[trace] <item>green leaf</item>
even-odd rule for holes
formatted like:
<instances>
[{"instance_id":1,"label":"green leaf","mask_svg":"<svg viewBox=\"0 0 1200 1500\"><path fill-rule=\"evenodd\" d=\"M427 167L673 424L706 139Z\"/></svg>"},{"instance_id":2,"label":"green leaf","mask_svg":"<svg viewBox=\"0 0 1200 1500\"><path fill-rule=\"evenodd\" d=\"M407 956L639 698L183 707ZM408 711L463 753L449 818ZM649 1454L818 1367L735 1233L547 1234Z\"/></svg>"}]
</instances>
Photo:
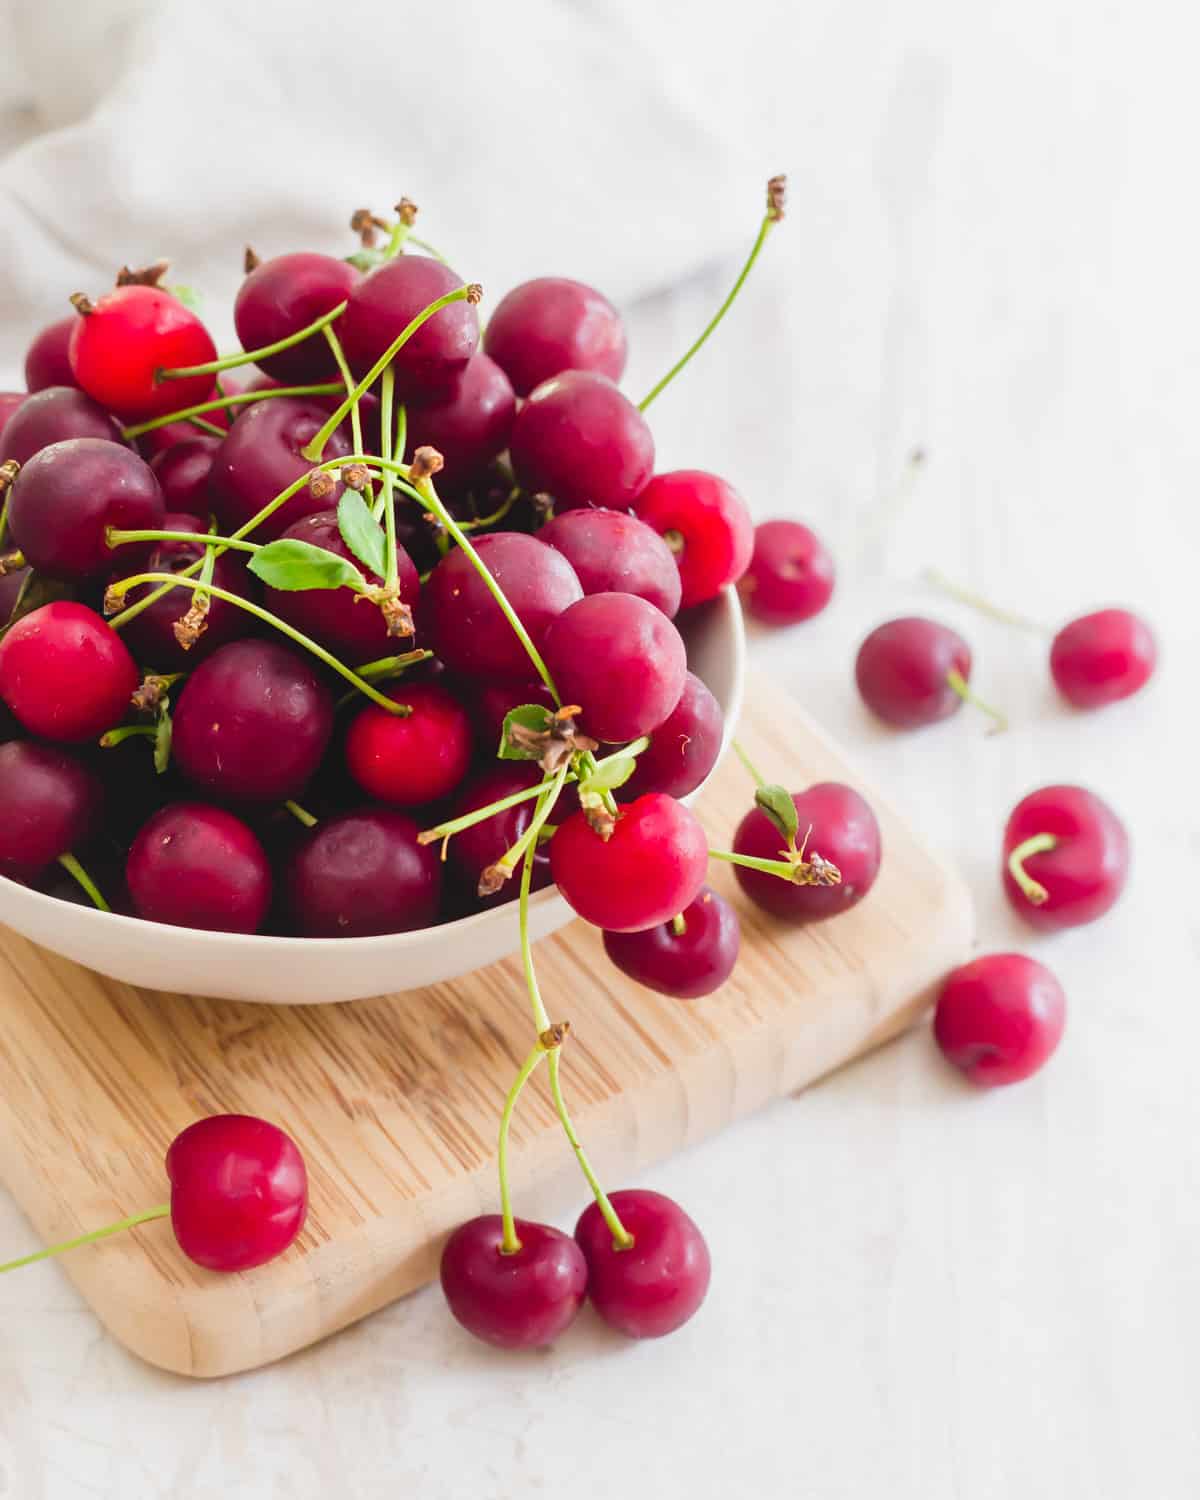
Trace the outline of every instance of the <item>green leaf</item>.
<instances>
[{"instance_id":1,"label":"green leaf","mask_svg":"<svg viewBox=\"0 0 1200 1500\"><path fill-rule=\"evenodd\" d=\"M165 698L161 705L155 734L153 759L156 772L163 775L169 767L172 739L172 720Z\"/></svg>"},{"instance_id":2,"label":"green leaf","mask_svg":"<svg viewBox=\"0 0 1200 1500\"><path fill-rule=\"evenodd\" d=\"M337 509L339 531L346 544L362 564L382 580L386 571L385 532L359 492L347 488L343 493Z\"/></svg>"},{"instance_id":3,"label":"green leaf","mask_svg":"<svg viewBox=\"0 0 1200 1500\"><path fill-rule=\"evenodd\" d=\"M498 755L501 760L539 760L544 752L541 748L525 747L512 741L511 731L514 726L539 734L549 730L553 717L552 712L542 704L524 704L515 707L505 716Z\"/></svg>"},{"instance_id":4,"label":"green leaf","mask_svg":"<svg viewBox=\"0 0 1200 1500\"><path fill-rule=\"evenodd\" d=\"M790 848L793 844L798 830L798 817L792 796L780 785L762 785L755 791L755 804L769 819L782 836Z\"/></svg>"},{"instance_id":5,"label":"green leaf","mask_svg":"<svg viewBox=\"0 0 1200 1500\"><path fill-rule=\"evenodd\" d=\"M636 757L616 754L597 766L595 771L583 779L578 785L581 798L588 794L601 794L615 790L624 785L633 774L636 767Z\"/></svg>"},{"instance_id":6,"label":"green leaf","mask_svg":"<svg viewBox=\"0 0 1200 1500\"><path fill-rule=\"evenodd\" d=\"M282 539L268 544L251 556L248 568L271 588L287 591L349 587L361 593L364 581L361 572L351 562L325 549L297 540Z\"/></svg>"}]
</instances>

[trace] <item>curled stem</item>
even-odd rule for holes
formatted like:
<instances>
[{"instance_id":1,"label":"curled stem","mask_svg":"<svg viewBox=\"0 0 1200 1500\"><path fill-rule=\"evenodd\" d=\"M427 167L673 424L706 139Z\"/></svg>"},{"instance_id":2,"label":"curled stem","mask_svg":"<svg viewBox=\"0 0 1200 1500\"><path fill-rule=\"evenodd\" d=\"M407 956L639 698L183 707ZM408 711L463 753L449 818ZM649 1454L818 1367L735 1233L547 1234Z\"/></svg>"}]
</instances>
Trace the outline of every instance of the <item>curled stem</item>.
<instances>
[{"instance_id":1,"label":"curled stem","mask_svg":"<svg viewBox=\"0 0 1200 1500\"><path fill-rule=\"evenodd\" d=\"M1024 861L1035 855L1052 850L1058 845L1057 836L1047 833L1039 833L1018 844L1010 853L1007 860L1008 871L1026 899L1034 906L1041 906L1049 899L1049 891L1024 869Z\"/></svg>"}]
</instances>

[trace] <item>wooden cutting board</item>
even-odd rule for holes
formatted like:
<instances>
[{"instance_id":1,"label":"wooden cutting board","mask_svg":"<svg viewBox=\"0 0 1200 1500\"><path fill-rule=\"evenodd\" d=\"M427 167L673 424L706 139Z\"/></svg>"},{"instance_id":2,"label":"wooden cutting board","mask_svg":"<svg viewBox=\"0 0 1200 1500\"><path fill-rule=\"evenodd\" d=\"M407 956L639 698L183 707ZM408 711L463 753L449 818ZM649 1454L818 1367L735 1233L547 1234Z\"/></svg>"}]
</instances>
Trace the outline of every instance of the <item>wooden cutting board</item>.
<instances>
[{"instance_id":1,"label":"wooden cutting board","mask_svg":"<svg viewBox=\"0 0 1200 1500\"><path fill-rule=\"evenodd\" d=\"M61 1241L165 1200L164 1152L175 1133L199 1116L218 1111L247 1112L275 1120L298 1141L309 1165L312 1198L307 1227L290 1253L266 1267L232 1276L206 1272L184 1259L165 1220L70 1253L59 1262L115 1338L156 1366L195 1376L215 1376L265 1364L353 1322L435 1277L441 1241L458 1221L495 1208L494 1142L502 1102L532 1036L519 959L422 992L326 1007L264 1007L130 989L0 931L0 1175L46 1243ZM884 803L867 789L883 827L884 863L873 893L852 913L806 929L784 927L737 897L744 943L735 977L713 997L683 1004L641 989L607 964L597 932L578 921L535 948L542 988L552 1017L572 1022L563 1063L564 1086L577 1127L603 1179L613 1186L635 1181L638 1171L891 1037L919 1015L939 977L966 956L974 930L970 902L959 876L924 848ZM542 1075L526 1089L513 1125L512 1172L517 1213L571 1224L587 1193L559 1128ZM761 680L751 684L740 737L757 765L795 789L826 778L862 785L839 753L795 708ZM697 806L714 840L725 844L753 796L749 778L730 754ZM713 884L728 896L737 890L728 866L712 863Z\"/></svg>"}]
</instances>

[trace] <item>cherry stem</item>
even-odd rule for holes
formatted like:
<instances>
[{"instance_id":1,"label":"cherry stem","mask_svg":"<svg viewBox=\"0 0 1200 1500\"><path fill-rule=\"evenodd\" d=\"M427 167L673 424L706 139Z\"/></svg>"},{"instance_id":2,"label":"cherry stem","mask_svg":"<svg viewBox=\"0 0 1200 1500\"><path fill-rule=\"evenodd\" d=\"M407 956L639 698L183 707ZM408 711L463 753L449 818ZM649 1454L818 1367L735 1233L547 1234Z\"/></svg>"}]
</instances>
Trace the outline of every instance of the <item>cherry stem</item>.
<instances>
[{"instance_id":1,"label":"cherry stem","mask_svg":"<svg viewBox=\"0 0 1200 1500\"><path fill-rule=\"evenodd\" d=\"M200 365L157 370L155 378L157 382L180 379L209 374L217 375L224 371L243 365L257 362L272 355L282 352L306 340L327 327L338 318L348 305L344 299L337 306L325 313L301 330L269 345L256 349L222 357Z\"/></svg>"},{"instance_id":2,"label":"cherry stem","mask_svg":"<svg viewBox=\"0 0 1200 1500\"><path fill-rule=\"evenodd\" d=\"M446 257L433 246L426 241L410 233L407 242L421 250L444 265L448 264Z\"/></svg>"},{"instance_id":3,"label":"cherry stem","mask_svg":"<svg viewBox=\"0 0 1200 1500\"><path fill-rule=\"evenodd\" d=\"M780 220L782 214L769 186L768 193L768 207L749 255L732 288L712 318L696 340L641 401L637 408L644 412L658 396L688 364L715 331L736 299L751 271L773 226Z\"/></svg>"},{"instance_id":4,"label":"cherry stem","mask_svg":"<svg viewBox=\"0 0 1200 1500\"><path fill-rule=\"evenodd\" d=\"M989 730L990 734L1000 733L1008 729L1008 721L1005 715L977 696L970 688L966 679L957 669L951 668L946 675L946 681L953 691L966 703L977 708L993 719L993 727Z\"/></svg>"},{"instance_id":5,"label":"cherry stem","mask_svg":"<svg viewBox=\"0 0 1200 1500\"><path fill-rule=\"evenodd\" d=\"M108 527L105 534L106 543L111 549L134 542L157 541L179 541L195 543L209 547L219 547L222 551L230 549L251 553L261 550L261 544L253 543L236 538L227 538L208 533L180 532L161 530L124 530Z\"/></svg>"},{"instance_id":6,"label":"cherry stem","mask_svg":"<svg viewBox=\"0 0 1200 1500\"><path fill-rule=\"evenodd\" d=\"M480 517L461 523L464 531L472 531L481 529L504 519L511 510L521 494L520 486L513 488L498 508L487 516Z\"/></svg>"},{"instance_id":7,"label":"cherry stem","mask_svg":"<svg viewBox=\"0 0 1200 1500\"><path fill-rule=\"evenodd\" d=\"M529 825L525 831L497 862L497 868L511 873L523 856L531 855L536 848L539 834L547 820L560 794L569 772L570 761L564 761L551 782L543 782L541 789L544 795L539 801ZM547 1021L541 1030L546 1029Z\"/></svg>"},{"instance_id":8,"label":"cherry stem","mask_svg":"<svg viewBox=\"0 0 1200 1500\"><path fill-rule=\"evenodd\" d=\"M615 1250L628 1250L634 1246L634 1237L625 1228L614 1206L600 1183L575 1130L567 1110L561 1087L558 1050L549 1054L549 1075L553 1100L561 1124L602 1215L612 1235Z\"/></svg>"},{"instance_id":9,"label":"cherry stem","mask_svg":"<svg viewBox=\"0 0 1200 1500\"><path fill-rule=\"evenodd\" d=\"M87 895L95 907L102 912L111 913L111 908L92 879L73 854L68 852L58 856L58 862L75 880Z\"/></svg>"},{"instance_id":10,"label":"cherry stem","mask_svg":"<svg viewBox=\"0 0 1200 1500\"><path fill-rule=\"evenodd\" d=\"M686 920L682 912L674 916L671 923L673 934L677 937L682 937L686 935L688 929Z\"/></svg>"},{"instance_id":11,"label":"cherry stem","mask_svg":"<svg viewBox=\"0 0 1200 1500\"><path fill-rule=\"evenodd\" d=\"M157 735L157 728L152 725L136 724L119 726L108 731L100 737L99 742L100 747L106 749L114 748L131 737L148 737L154 739Z\"/></svg>"},{"instance_id":12,"label":"cherry stem","mask_svg":"<svg viewBox=\"0 0 1200 1500\"><path fill-rule=\"evenodd\" d=\"M210 400L122 429L122 438L131 440L172 423L191 419L203 413L280 397L336 394L343 388L336 382L323 383L243 391ZM225 434L217 429L223 439Z\"/></svg>"},{"instance_id":13,"label":"cherry stem","mask_svg":"<svg viewBox=\"0 0 1200 1500\"><path fill-rule=\"evenodd\" d=\"M317 826L318 819L302 806L292 799L287 799L283 804L286 810L290 813L306 828L310 829Z\"/></svg>"},{"instance_id":14,"label":"cherry stem","mask_svg":"<svg viewBox=\"0 0 1200 1500\"><path fill-rule=\"evenodd\" d=\"M203 433L223 440L227 434L227 430L214 423L210 422L199 416L195 416L188 419L189 424L197 428Z\"/></svg>"},{"instance_id":15,"label":"cherry stem","mask_svg":"<svg viewBox=\"0 0 1200 1500\"><path fill-rule=\"evenodd\" d=\"M354 380L346 360L340 341L330 325L326 325L322 331L337 365L346 393L351 393L354 388ZM350 414L353 445L356 453L364 448L360 408L357 402L351 408ZM366 502L373 505L375 499L369 482L365 487Z\"/></svg>"},{"instance_id":16,"label":"cherry stem","mask_svg":"<svg viewBox=\"0 0 1200 1500\"><path fill-rule=\"evenodd\" d=\"M395 431L391 457L398 463L403 463L407 442L407 406L403 403L399 403L396 410Z\"/></svg>"},{"instance_id":17,"label":"cherry stem","mask_svg":"<svg viewBox=\"0 0 1200 1500\"><path fill-rule=\"evenodd\" d=\"M737 739L735 738L731 741L733 749L758 788L764 788L767 784L766 780L756 768Z\"/></svg>"},{"instance_id":18,"label":"cherry stem","mask_svg":"<svg viewBox=\"0 0 1200 1500\"><path fill-rule=\"evenodd\" d=\"M739 854L735 852L710 848L708 857L776 876L796 885L837 885L841 883L841 873L837 867L814 852L808 860L804 859L804 846L793 861L775 860Z\"/></svg>"},{"instance_id":19,"label":"cherry stem","mask_svg":"<svg viewBox=\"0 0 1200 1500\"><path fill-rule=\"evenodd\" d=\"M395 511L394 475L386 468L383 472L382 488L385 534L385 589L398 591L398 560ZM394 368L389 365L382 373L380 395L380 434L381 458L388 463L392 461L394 382Z\"/></svg>"},{"instance_id":20,"label":"cherry stem","mask_svg":"<svg viewBox=\"0 0 1200 1500\"><path fill-rule=\"evenodd\" d=\"M111 1236L142 1224L168 1216L170 1212L169 1202L67 1241L59 1243L18 1259L0 1265L0 1274L21 1268Z\"/></svg>"},{"instance_id":21,"label":"cherry stem","mask_svg":"<svg viewBox=\"0 0 1200 1500\"><path fill-rule=\"evenodd\" d=\"M402 674L408 667L422 663L434 657L430 649L419 648L409 652L378 659L357 668L358 674L368 681L375 681L380 679Z\"/></svg>"},{"instance_id":22,"label":"cherry stem","mask_svg":"<svg viewBox=\"0 0 1200 1500\"><path fill-rule=\"evenodd\" d=\"M1050 627L1027 616L997 606L985 598L958 585L934 568L926 568L923 574L925 581L942 593L973 609L977 612L1010 626L1043 636L1050 636L1054 633Z\"/></svg>"},{"instance_id":23,"label":"cherry stem","mask_svg":"<svg viewBox=\"0 0 1200 1500\"><path fill-rule=\"evenodd\" d=\"M1036 907L1042 905L1049 899L1049 891L1025 870L1024 861L1034 855L1052 850L1058 845L1057 836L1047 833L1041 833L1032 836L1019 844L1010 852L1007 862L1008 871L1027 900Z\"/></svg>"},{"instance_id":24,"label":"cherry stem","mask_svg":"<svg viewBox=\"0 0 1200 1500\"><path fill-rule=\"evenodd\" d=\"M516 1254L522 1247L515 1228L508 1174L508 1151L510 1122L519 1096L525 1084L547 1053L540 1040L522 1065L507 1095L500 1123L498 1150L498 1168L502 1221L501 1254Z\"/></svg>"}]
</instances>

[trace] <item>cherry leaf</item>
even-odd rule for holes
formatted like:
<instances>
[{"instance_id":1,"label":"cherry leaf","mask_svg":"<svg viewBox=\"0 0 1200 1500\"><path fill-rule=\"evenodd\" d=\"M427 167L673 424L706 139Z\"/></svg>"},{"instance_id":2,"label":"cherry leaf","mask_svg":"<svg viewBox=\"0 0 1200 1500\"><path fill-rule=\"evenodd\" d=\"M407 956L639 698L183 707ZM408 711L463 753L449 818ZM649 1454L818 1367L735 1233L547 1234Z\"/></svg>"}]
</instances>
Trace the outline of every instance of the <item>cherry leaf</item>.
<instances>
[{"instance_id":1,"label":"cherry leaf","mask_svg":"<svg viewBox=\"0 0 1200 1500\"><path fill-rule=\"evenodd\" d=\"M280 539L265 546L251 557L248 568L271 588L287 591L349 587L361 593L364 581L361 573L351 562L325 549L298 540Z\"/></svg>"},{"instance_id":2,"label":"cherry leaf","mask_svg":"<svg viewBox=\"0 0 1200 1500\"><path fill-rule=\"evenodd\" d=\"M169 767L172 739L172 721L165 699L160 708L155 734L153 759L156 772L163 775Z\"/></svg>"},{"instance_id":3,"label":"cherry leaf","mask_svg":"<svg viewBox=\"0 0 1200 1500\"><path fill-rule=\"evenodd\" d=\"M620 788L630 779L636 768L636 757L629 755L615 754L597 766L595 770L579 783L579 790L581 799L590 794L602 794Z\"/></svg>"},{"instance_id":4,"label":"cherry leaf","mask_svg":"<svg viewBox=\"0 0 1200 1500\"><path fill-rule=\"evenodd\" d=\"M545 752L545 745L528 743L529 736L541 736L547 733L553 721L553 713L543 705L535 704L517 705L506 714L503 725L498 756L503 760L538 761ZM526 733L514 739L511 731L515 728Z\"/></svg>"},{"instance_id":5,"label":"cherry leaf","mask_svg":"<svg viewBox=\"0 0 1200 1500\"><path fill-rule=\"evenodd\" d=\"M781 785L763 785L756 790L755 799L756 806L765 814L782 836L789 847L793 845L798 829L798 816L792 797Z\"/></svg>"},{"instance_id":6,"label":"cherry leaf","mask_svg":"<svg viewBox=\"0 0 1200 1500\"><path fill-rule=\"evenodd\" d=\"M386 566L385 533L360 493L351 489L345 489L339 502L337 511L339 532L346 544L360 562L380 579L384 578Z\"/></svg>"}]
</instances>

